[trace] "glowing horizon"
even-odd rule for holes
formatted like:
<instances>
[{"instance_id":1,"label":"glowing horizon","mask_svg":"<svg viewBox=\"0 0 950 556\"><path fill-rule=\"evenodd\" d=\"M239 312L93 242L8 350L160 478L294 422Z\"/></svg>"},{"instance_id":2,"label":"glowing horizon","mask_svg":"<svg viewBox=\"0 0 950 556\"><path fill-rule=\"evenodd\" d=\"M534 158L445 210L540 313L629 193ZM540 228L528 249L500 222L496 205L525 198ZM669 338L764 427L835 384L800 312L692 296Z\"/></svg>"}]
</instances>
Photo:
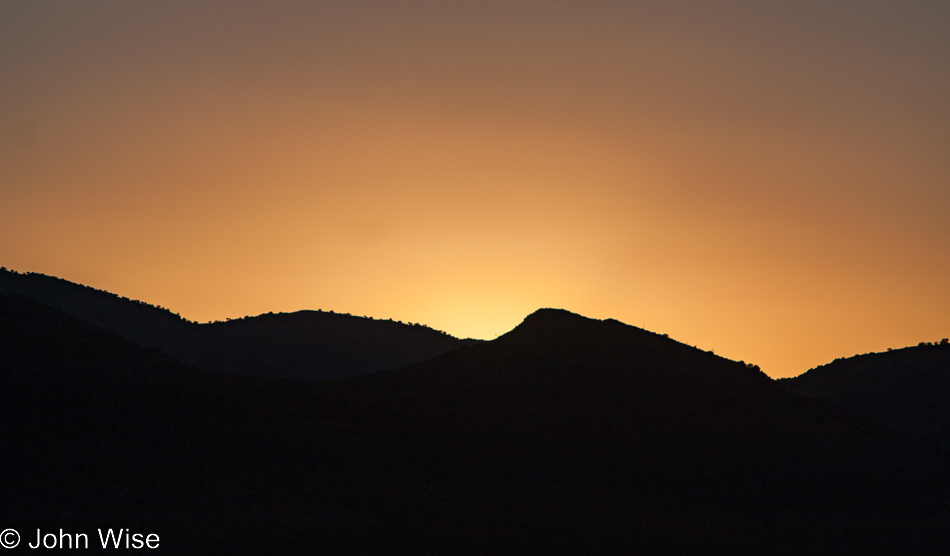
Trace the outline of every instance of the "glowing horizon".
<instances>
[{"instance_id":1,"label":"glowing horizon","mask_svg":"<svg viewBox=\"0 0 950 556\"><path fill-rule=\"evenodd\" d=\"M837 358L950 337L950 104L950 7L933 4L698 2L641 3L423 2L171 2L141 4L52 2L0 3L0 266L62 278L165 307L197 322L311 308L422 323L460 337L494 338L540 307L559 307L593 318L614 318L728 357L756 363L773 378L794 375Z\"/></svg>"},{"instance_id":2,"label":"glowing horizon","mask_svg":"<svg viewBox=\"0 0 950 556\"><path fill-rule=\"evenodd\" d=\"M332 308L316 307L262 311L261 312L202 319L191 318L174 308L127 296L118 292L108 291L114 294L168 310L191 322L206 324L276 313L288 314L299 311L320 311L378 320L388 320L410 324L419 324L444 332L461 339L476 339L490 341L514 329L530 314L540 309L563 309L576 313L569 307L538 306L519 314L512 313L510 304L497 303L487 311L491 316L487 318L479 319L467 314L452 313L446 310L443 315L435 314L446 326L436 326L429 322L408 320L389 316L354 312ZM676 337L661 330L652 329L644 322L640 323L621 321L625 324L659 334L665 334L675 341L734 360L750 363L755 362L735 354L724 354L708 346L701 345L683 338ZM944 338L930 338L913 341L904 345L892 345L873 350L836 355L834 359L845 358L866 353L881 352L915 346L924 341L937 343ZM771 377L795 376L813 368L831 362L832 358L802 369L797 373ZM579 313L585 317L602 320L614 318L609 316L595 316ZM508 322L499 329L496 325L500 321ZM8 268L7 270L23 273L31 272ZM91 284L79 284L97 289L104 290Z\"/></svg>"}]
</instances>

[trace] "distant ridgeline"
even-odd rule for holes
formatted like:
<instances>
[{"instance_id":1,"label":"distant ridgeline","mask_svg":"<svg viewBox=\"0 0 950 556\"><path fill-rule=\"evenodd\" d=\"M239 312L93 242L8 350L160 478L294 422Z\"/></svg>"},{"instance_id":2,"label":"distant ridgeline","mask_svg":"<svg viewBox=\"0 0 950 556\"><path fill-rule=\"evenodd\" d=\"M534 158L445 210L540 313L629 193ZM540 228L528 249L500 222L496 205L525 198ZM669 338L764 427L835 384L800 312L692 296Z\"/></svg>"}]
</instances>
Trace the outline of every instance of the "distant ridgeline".
<instances>
[{"instance_id":1,"label":"distant ridgeline","mask_svg":"<svg viewBox=\"0 0 950 556\"><path fill-rule=\"evenodd\" d=\"M184 363L204 369L255 376L292 379L330 379L388 370L427 359L450 350L479 342L475 340L461 340L426 326L319 311L271 314L206 324L189 321L166 309L46 275L0 269L0 295L20 295L58 309L132 341L143 347L157 349Z\"/></svg>"},{"instance_id":2,"label":"distant ridgeline","mask_svg":"<svg viewBox=\"0 0 950 556\"><path fill-rule=\"evenodd\" d=\"M921 342L918 346L860 355L849 358L840 358L795 377L779 381L787 390L810 397L821 398L862 415L874 418L881 423L904 434L933 443L950 454L950 340L945 338L937 342Z\"/></svg>"}]
</instances>

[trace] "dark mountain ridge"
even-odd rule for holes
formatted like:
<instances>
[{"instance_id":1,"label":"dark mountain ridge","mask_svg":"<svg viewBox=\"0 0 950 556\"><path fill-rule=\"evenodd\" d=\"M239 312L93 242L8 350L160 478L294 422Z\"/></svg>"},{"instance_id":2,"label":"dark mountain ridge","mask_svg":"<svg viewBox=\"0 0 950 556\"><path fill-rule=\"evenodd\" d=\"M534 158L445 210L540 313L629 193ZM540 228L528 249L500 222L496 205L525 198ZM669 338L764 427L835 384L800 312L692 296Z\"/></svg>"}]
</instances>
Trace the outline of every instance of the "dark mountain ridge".
<instances>
[{"instance_id":1,"label":"dark mountain ridge","mask_svg":"<svg viewBox=\"0 0 950 556\"><path fill-rule=\"evenodd\" d=\"M859 414L873 418L885 425L906 435L923 440L950 453L950 343L943 341L935 343L922 343L917 346L839 359L813 369L796 377L779 381L787 390L806 396L823 399Z\"/></svg>"},{"instance_id":2,"label":"dark mountain ridge","mask_svg":"<svg viewBox=\"0 0 950 556\"><path fill-rule=\"evenodd\" d=\"M336 422L302 382L254 378L189 368L159 351L143 349L128 340L29 298L0 295L0 490L0 523L19 530L25 542L34 530L85 532L94 540L98 527L122 527L161 534L163 552L178 554L256 553L263 554L303 553L319 545L374 553L399 544L373 496L388 494L411 507L417 479L403 471L381 447L357 436L343 423Z\"/></svg>"},{"instance_id":3,"label":"dark mountain ridge","mask_svg":"<svg viewBox=\"0 0 950 556\"><path fill-rule=\"evenodd\" d=\"M493 341L448 353L403 369L328 383L364 432L382 441L411 465L474 506L496 508L485 527L513 544L528 535L531 548L542 538L550 549L583 550L591 537L633 544L651 538L646 546L688 550L815 551L812 540L817 535L829 545L876 553L945 540L933 525L947 519L947 467L907 440L847 411L786 392L758 370L616 321L597 321L559 310L540 310L509 333ZM466 520L484 520L487 516L467 515Z\"/></svg>"},{"instance_id":4,"label":"dark mountain ridge","mask_svg":"<svg viewBox=\"0 0 950 556\"><path fill-rule=\"evenodd\" d=\"M275 378L310 379L329 379L388 370L419 361L476 341L458 339L429 327L321 311L303 311L287 314L268 314L222 322L200 324L186 320L166 309L41 274L22 274L2 269L0 273L0 294L19 294L57 308L132 341L143 347L158 349L188 365L204 369Z\"/></svg>"},{"instance_id":5,"label":"dark mountain ridge","mask_svg":"<svg viewBox=\"0 0 950 556\"><path fill-rule=\"evenodd\" d=\"M115 522L161 531L167 549L176 553L427 552L602 552L618 546L651 552L841 553L944 553L950 546L950 468L946 456L871 418L821 399L795 394L754 368L614 320L596 321L563 310L541 309L495 341L468 345L398 369L327 381L300 382L200 371L30 297L0 295L0 437L6 456L0 459L0 520L21 530L100 527ZM253 336L258 318L225 323Z\"/></svg>"}]
</instances>

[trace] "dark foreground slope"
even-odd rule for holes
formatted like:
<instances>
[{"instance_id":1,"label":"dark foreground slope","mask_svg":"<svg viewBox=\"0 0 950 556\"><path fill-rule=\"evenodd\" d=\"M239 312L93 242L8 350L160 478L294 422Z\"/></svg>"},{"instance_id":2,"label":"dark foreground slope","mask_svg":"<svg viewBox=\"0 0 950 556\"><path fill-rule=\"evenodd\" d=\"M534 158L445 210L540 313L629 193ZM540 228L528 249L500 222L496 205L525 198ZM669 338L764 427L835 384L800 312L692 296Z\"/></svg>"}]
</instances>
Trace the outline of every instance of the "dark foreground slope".
<instances>
[{"instance_id":1,"label":"dark foreground slope","mask_svg":"<svg viewBox=\"0 0 950 556\"><path fill-rule=\"evenodd\" d=\"M907 442L850 413L785 392L761 372L616 321L595 321L563 311L542 310L528 317L516 330L492 342L454 352L400 371L350 379L337 384L344 399L353 400L360 425L447 488L454 498L469 501L458 522L479 524L467 536L475 539L479 528L492 531L491 542L580 551L623 543L634 548L695 551L812 552L844 548L866 552L934 549L947 541L948 469Z\"/></svg>"},{"instance_id":2,"label":"dark foreground slope","mask_svg":"<svg viewBox=\"0 0 950 556\"><path fill-rule=\"evenodd\" d=\"M161 534L163 550L175 554L356 552L371 553L521 552L690 551L695 553L740 552L934 552L948 547L948 468L888 431L826 404L787 393L757 371L614 321L594 321L561 311L538 311L508 335L401 370L327 382L276 381L197 371L34 301L0 296L0 436L5 454L0 460L0 525L35 534L36 527L94 532L97 527L124 527Z\"/></svg>"},{"instance_id":3,"label":"dark foreground slope","mask_svg":"<svg viewBox=\"0 0 950 556\"><path fill-rule=\"evenodd\" d=\"M39 274L22 274L0 269L0 293L26 296L80 318L130 340L143 347L158 349L188 365L205 369L254 376L291 379L320 379L337 378L393 369L429 358L475 341L458 339L428 327L319 311L304 311L288 314L269 314L230 321L201 324L187 321L167 310L60 279Z\"/></svg>"},{"instance_id":4,"label":"dark foreground slope","mask_svg":"<svg viewBox=\"0 0 950 556\"><path fill-rule=\"evenodd\" d=\"M950 453L950 344L920 344L922 345L882 353L866 354L838 360L811 370L797 377L780 381L788 390L807 396L820 398L855 412L875 419L881 423L905 434L925 441Z\"/></svg>"},{"instance_id":5,"label":"dark foreground slope","mask_svg":"<svg viewBox=\"0 0 950 556\"><path fill-rule=\"evenodd\" d=\"M418 499L426 488L379 444L359 436L352 426L333 417L333 410L301 382L256 379L191 369L156 351L148 351L92 325L26 298L0 297L0 527L18 529L25 540L36 537L36 529L86 533L95 552L97 528L128 528L134 532L160 534L163 554L305 554L320 548L373 553L397 547L416 526L403 525L402 510L420 515Z\"/></svg>"}]
</instances>

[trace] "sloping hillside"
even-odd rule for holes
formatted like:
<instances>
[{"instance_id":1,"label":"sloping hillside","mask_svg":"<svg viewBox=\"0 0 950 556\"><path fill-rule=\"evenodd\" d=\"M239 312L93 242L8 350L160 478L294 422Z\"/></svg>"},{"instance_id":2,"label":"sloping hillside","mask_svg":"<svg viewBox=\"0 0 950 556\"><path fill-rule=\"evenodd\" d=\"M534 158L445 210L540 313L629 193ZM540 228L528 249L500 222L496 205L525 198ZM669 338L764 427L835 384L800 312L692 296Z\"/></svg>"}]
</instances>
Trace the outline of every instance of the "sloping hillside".
<instances>
[{"instance_id":1,"label":"sloping hillside","mask_svg":"<svg viewBox=\"0 0 950 556\"><path fill-rule=\"evenodd\" d=\"M338 378L392 369L426 359L476 341L458 339L428 327L320 311L303 311L287 314L269 314L230 321L200 324L185 320L168 310L42 274L21 274L5 270L0 273L0 294L22 295L59 309L145 347L158 349L188 365L210 370L271 378L314 379Z\"/></svg>"},{"instance_id":2,"label":"sloping hillside","mask_svg":"<svg viewBox=\"0 0 950 556\"><path fill-rule=\"evenodd\" d=\"M807 396L820 398L863 415L873 418L883 424L907 435L925 440L950 452L950 344L937 342L880 353L860 355L836 361L816 368L796 377L779 381L788 390Z\"/></svg>"},{"instance_id":3,"label":"sloping hillside","mask_svg":"<svg viewBox=\"0 0 950 556\"><path fill-rule=\"evenodd\" d=\"M160 536L162 552L176 554L291 554L325 550L381 553L399 546L420 524L405 525L399 510L423 516L418 500L424 486L380 445L359 436L352 427L333 417L333 408L299 382L251 378L188 368L158 352L143 349L104 330L29 299L0 295L0 489L0 523L19 530L25 541L37 530L87 533L95 546L97 528L119 527Z\"/></svg>"},{"instance_id":4,"label":"sloping hillside","mask_svg":"<svg viewBox=\"0 0 950 556\"><path fill-rule=\"evenodd\" d=\"M594 538L608 546L610 540L654 550L814 551L816 537L829 547L875 552L945 542L942 526L947 518L947 467L902 438L842 409L789 394L761 372L617 321L596 321L560 310L541 310L528 317L521 326L494 341L450 353L405 369L331 383L364 429L449 488L448 493L491 515L488 528L511 544L527 538L532 548L543 538L546 549L586 550ZM484 524L485 514L472 511L463 519Z\"/></svg>"}]
</instances>

